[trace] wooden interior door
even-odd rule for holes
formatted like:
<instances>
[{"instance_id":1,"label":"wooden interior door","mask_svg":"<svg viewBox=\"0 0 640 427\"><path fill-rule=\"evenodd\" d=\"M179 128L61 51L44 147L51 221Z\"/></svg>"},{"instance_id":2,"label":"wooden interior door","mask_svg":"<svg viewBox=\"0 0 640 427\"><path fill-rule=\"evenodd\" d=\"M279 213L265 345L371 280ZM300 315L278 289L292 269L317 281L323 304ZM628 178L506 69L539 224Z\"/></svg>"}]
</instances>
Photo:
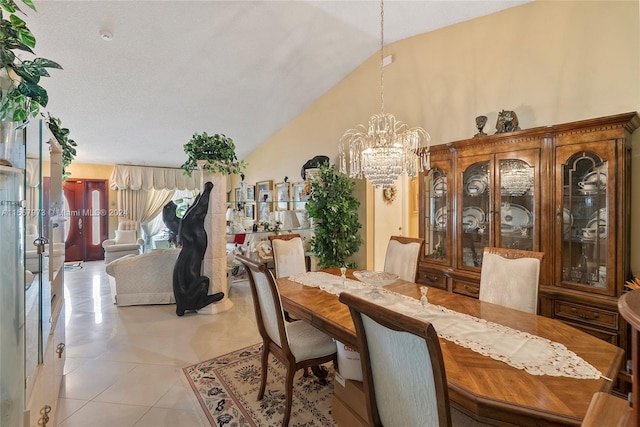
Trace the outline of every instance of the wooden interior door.
<instances>
[{"instance_id":1,"label":"wooden interior door","mask_svg":"<svg viewBox=\"0 0 640 427\"><path fill-rule=\"evenodd\" d=\"M68 205L68 219L66 224L68 228L66 244L65 261L91 261L104 259L104 254L101 242L107 238L108 226L107 192L105 180L68 179L63 185L64 196Z\"/></svg>"}]
</instances>

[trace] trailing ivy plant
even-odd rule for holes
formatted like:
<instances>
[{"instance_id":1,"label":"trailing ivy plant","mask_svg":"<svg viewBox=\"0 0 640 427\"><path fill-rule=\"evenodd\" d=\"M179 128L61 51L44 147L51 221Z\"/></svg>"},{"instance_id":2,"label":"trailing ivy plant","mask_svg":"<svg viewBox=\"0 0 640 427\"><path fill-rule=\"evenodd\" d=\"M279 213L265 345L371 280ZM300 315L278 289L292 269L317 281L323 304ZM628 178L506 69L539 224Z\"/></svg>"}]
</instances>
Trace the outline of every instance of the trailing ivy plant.
<instances>
[{"instance_id":1,"label":"trailing ivy plant","mask_svg":"<svg viewBox=\"0 0 640 427\"><path fill-rule=\"evenodd\" d=\"M189 158L181 165L185 175L190 176L192 171L198 168L198 160L205 160L208 162L202 167L207 171L214 173L221 173L226 175L233 174L238 174L246 168L247 164L243 161L238 161L235 151L235 146L232 139L221 134L208 135L205 131L202 134L194 133L191 140L183 146L185 152Z\"/></svg>"},{"instance_id":2,"label":"trailing ivy plant","mask_svg":"<svg viewBox=\"0 0 640 427\"><path fill-rule=\"evenodd\" d=\"M360 203L353 195L355 183L346 174L338 173L327 163L320 165L318 173L314 174L311 180L311 194L306 204L309 216L315 220L314 234L311 239L310 243L315 254L319 259L319 266L323 268L344 266L355 267L354 263L348 263L347 259L358 251L362 241L359 231L361 227L357 212Z\"/></svg>"},{"instance_id":3,"label":"trailing ivy plant","mask_svg":"<svg viewBox=\"0 0 640 427\"><path fill-rule=\"evenodd\" d=\"M75 157L77 144L75 141L69 138L69 129L62 127L60 119L54 117L49 114L47 119L50 131L59 143L62 149L62 169L63 179L65 179L71 174L66 172L66 169L71 163Z\"/></svg>"},{"instance_id":4,"label":"trailing ivy plant","mask_svg":"<svg viewBox=\"0 0 640 427\"><path fill-rule=\"evenodd\" d=\"M32 50L36 44L36 40L23 19L15 13L24 13L19 7L14 0L0 0L0 8L5 12L0 21L0 79L5 83L0 86L0 121L9 120L19 122L27 121L31 117L37 116L41 107L45 107L48 103L48 93L39 83L41 77L50 77L47 68L63 69L59 64L51 60L43 58L36 58L32 60L20 60L15 51L21 51L36 55ZM34 11L36 10L32 0L21 0L24 4Z\"/></svg>"}]
</instances>

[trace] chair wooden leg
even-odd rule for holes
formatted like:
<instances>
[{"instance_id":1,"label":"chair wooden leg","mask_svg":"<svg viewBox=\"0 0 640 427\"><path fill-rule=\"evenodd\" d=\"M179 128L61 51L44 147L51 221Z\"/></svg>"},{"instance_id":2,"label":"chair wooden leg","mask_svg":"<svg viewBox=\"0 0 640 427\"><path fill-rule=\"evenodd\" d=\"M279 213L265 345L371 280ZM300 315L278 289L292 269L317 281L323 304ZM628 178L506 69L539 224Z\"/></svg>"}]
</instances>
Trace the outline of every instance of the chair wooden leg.
<instances>
[{"instance_id":1,"label":"chair wooden leg","mask_svg":"<svg viewBox=\"0 0 640 427\"><path fill-rule=\"evenodd\" d=\"M261 384L257 399L257 400L261 400L263 398L266 387L267 377L268 358L269 354L268 344L264 342L261 360Z\"/></svg>"},{"instance_id":2,"label":"chair wooden leg","mask_svg":"<svg viewBox=\"0 0 640 427\"><path fill-rule=\"evenodd\" d=\"M293 382L296 370L294 366L288 366L287 369L285 387L285 400L286 398L285 406L285 410L282 425L282 427L286 427L288 426L291 413L293 393Z\"/></svg>"}]
</instances>

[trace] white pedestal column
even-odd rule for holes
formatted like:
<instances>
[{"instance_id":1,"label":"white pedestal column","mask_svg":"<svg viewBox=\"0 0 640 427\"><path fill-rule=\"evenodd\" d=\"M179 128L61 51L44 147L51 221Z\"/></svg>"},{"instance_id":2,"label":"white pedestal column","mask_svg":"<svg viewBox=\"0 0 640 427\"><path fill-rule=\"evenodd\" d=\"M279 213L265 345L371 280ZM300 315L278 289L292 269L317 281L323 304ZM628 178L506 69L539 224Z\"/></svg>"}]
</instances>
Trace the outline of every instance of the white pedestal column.
<instances>
[{"instance_id":1,"label":"white pedestal column","mask_svg":"<svg viewBox=\"0 0 640 427\"><path fill-rule=\"evenodd\" d=\"M209 181L213 183L213 188L210 194L208 210L205 220L205 229L207 236L207 247L203 261L203 275L209 277L210 281L209 294L220 292L225 294L223 299L198 310L198 314L214 314L226 311L233 307L233 303L228 297L228 289L226 255L226 177L221 174L212 174L204 172L201 188L204 188L204 183Z\"/></svg>"}]
</instances>

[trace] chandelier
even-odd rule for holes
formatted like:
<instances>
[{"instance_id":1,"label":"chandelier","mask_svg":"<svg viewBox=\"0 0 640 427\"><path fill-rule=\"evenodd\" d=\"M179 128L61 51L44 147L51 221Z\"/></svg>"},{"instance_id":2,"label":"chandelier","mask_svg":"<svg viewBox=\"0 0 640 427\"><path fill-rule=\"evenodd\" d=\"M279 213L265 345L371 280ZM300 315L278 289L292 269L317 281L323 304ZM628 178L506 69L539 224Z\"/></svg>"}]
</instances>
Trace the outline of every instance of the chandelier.
<instances>
[{"instance_id":1,"label":"chandelier","mask_svg":"<svg viewBox=\"0 0 640 427\"><path fill-rule=\"evenodd\" d=\"M380 72L380 86L381 112L370 117L367 126L361 124L356 127L345 132L340 141L339 151L340 171L348 175L352 178L367 178L375 187L390 188L401 174L405 173L411 177L415 177L418 173L429 169L429 134L421 127L410 128L403 122L396 120L395 116L384 111L384 5L382 0L380 8L381 25Z\"/></svg>"}]
</instances>

